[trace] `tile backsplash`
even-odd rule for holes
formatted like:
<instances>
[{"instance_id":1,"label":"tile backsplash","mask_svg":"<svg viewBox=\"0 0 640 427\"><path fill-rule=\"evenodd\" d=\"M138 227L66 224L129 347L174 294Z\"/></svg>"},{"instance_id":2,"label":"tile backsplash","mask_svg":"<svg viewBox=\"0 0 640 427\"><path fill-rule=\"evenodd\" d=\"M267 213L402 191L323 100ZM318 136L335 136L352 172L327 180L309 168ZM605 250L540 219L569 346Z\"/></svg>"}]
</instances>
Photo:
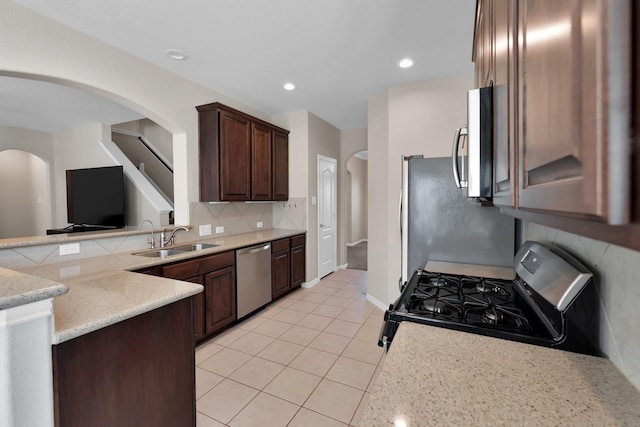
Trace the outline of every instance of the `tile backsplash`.
<instances>
[{"instance_id":1,"label":"tile backsplash","mask_svg":"<svg viewBox=\"0 0 640 427\"><path fill-rule=\"evenodd\" d=\"M258 230L257 223L262 221L262 228L267 229L274 228L297 229L306 229L306 198L292 198L285 202L268 202L246 203L240 202L218 203L192 203L191 208L192 225L196 231L200 225L211 224L214 236L216 227L224 226L224 232L218 235L238 234Z\"/></svg>"},{"instance_id":2,"label":"tile backsplash","mask_svg":"<svg viewBox=\"0 0 640 427\"><path fill-rule=\"evenodd\" d=\"M636 387L640 390L640 334L638 330L640 326L640 269L640 252L532 223L525 222L524 227L524 239L552 243L568 251L593 271L598 295L599 307L594 315L599 317L599 343L601 351L609 358Z\"/></svg>"},{"instance_id":3,"label":"tile backsplash","mask_svg":"<svg viewBox=\"0 0 640 427\"><path fill-rule=\"evenodd\" d=\"M181 232L176 235L176 243L199 239L198 231L200 225L211 224L212 232L212 237L250 232L258 230L257 223L262 222L262 229L281 228L306 230L307 221L306 214L306 198L293 198L285 202L243 203L191 203L191 224L193 228L187 233ZM134 251L148 248L147 240L150 234L146 233L137 235L120 236L91 240L83 240L79 242L80 248L80 254L59 256L59 244L48 244L13 248L9 249L0 249L0 267L20 269L42 264L47 264L109 254L113 253ZM224 226L224 233L215 234L216 227ZM155 236L157 242L158 233Z\"/></svg>"}]
</instances>

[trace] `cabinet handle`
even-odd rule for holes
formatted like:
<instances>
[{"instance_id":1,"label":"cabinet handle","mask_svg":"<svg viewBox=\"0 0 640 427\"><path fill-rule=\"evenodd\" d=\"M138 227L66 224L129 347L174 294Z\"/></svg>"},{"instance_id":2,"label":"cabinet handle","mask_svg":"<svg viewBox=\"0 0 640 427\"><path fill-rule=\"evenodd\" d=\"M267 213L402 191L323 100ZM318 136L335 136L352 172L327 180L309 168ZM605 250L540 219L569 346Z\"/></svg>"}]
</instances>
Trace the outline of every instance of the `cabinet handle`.
<instances>
[{"instance_id":1,"label":"cabinet handle","mask_svg":"<svg viewBox=\"0 0 640 427\"><path fill-rule=\"evenodd\" d=\"M460 142L463 136L467 136L467 127L457 128L454 138L452 150L452 164L453 172L455 183L457 188L467 188L467 182L465 179L461 180L460 175L458 163L458 151L460 146ZM462 157L462 171L464 175L464 154ZM461 146L464 147L464 142Z\"/></svg>"}]
</instances>

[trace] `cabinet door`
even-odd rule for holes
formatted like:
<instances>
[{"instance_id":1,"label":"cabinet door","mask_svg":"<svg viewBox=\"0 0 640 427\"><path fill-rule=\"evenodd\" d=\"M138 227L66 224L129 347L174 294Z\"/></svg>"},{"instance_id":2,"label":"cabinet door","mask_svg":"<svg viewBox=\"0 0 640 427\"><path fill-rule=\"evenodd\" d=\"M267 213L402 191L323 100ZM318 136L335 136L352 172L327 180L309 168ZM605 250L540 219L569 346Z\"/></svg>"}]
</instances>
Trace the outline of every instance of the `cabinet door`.
<instances>
[{"instance_id":1,"label":"cabinet door","mask_svg":"<svg viewBox=\"0 0 640 427\"><path fill-rule=\"evenodd\" d=\"M306 271L305 266L306 262L305 249L305 245L293 246L292 244L291 255L291 288L293 289L298 287L305 282L306 276Z\"/></svg>"},{"instance_id":2,"label":"cabinet door","mask_svg":"<svg viewBox=\"0 0 640 427\"><path fill-rule=\"evenodd\" d=\"M206 330L205 325L205 290L193 296L194 308L193 306L194 328L194 339L197 341L201 340L205 335ZM184 280L192 283L203 284L203 276L197 276Z\"/></svg>"},{"instance_id":3,"label":"cabinet door","mask_svg":"<svg viewBox=\"0 0 640 427\"><path fill-rule=\"evenodd\" d=\"M273 133L273 164L272 168L273 172L273 199L279 201L284 201L288 200L289 169L288 160L288 134L286 133L274 130Z\"/></svg>"},{"instance_id":4,"label":"cabinet door","mask_svg":"<svg viewBox=\"0 0 640 427\"><path fill-rule=\"evenodd\" d=\"M284 251L275 253L272 254L272 298L274 299L287 293L290 289L290 250L288 249Z\"/></svg>"},{"instance_id":5,"label":"cabinet door","mask_svg":"<svg viewBox=\"0 0 640 427\"><path fill-rule=\"evenodd\" d=\"M253 122L252 127L251 156L251 200L272 200L273 183L272 180L272 131L269 127Z\"/></svg>"},{"instance_id":6,"label":"cabinet door","mask_svg":"<svg viewBox=\"0 0 640 427\"><path fill-rule=\"evenodd\" d=\"M220 186L221 200L230 201L243 201L250 200L251 170L251 122L243 116L220 110L220 134L219 138L220 148Z\"/></svg>"},{"instance_id":7,"label":"cabinet door","mask_svg":"<svg viewBox=\"0 0 640 427\"><path fill-rule=\"evenodd\" d=\"M481 0L477 3L476 14L476 20L474 34L473 59L475 66L475 83L476 87L487 87L491 85L494 79L494 55L493 51L494 47L494 31L493 26L494 22L493 11L493 0Z\"/></svg>"},{"instance_id":8,"label":"cabinet door","mask_svg":"<svg viewBox=\"0 0 640 427\"><path fill-rule=\"evenodd\" d=\"M160 427L195 426L195 402L194 345L191 328L191 302L184 299L50 347L52 352L54 407L55 425L59 427L80 427L149 426Z\"/></svg>"},{"instance_id":9,"label":"cabinet door","mask_svg":"<svg viewBox=\"0 0 640 427\"><path fill-rule=\"evenodd\" d=\"M208 335L217 331L236 320L236 293L234 267L228 267L204 275L206 334Z\"/></svg>"},{"instance_id":10,"label":"cabinet door","mask_svg":"<svg viewBox=\"0 0 640 427\"><path fill-rule=\"evenodd\" d=\"M493 107L494 147L494 175L493 204L500 206L516 206L516 190L517 164L516 160L517 120L516 108L517 96L517 75L516 68L517 58L516 54L517 30L517 10L515 0L493 0L494 34L495 41L493 50L495 67L494 72Z\"/></svg>"},{"instance_id":11,"label":"cabinet door","mask_svg":"<svg viewBox=\"0 0 640 427\"><path fill-rule=\"evenodd\" d=\"M519 103L519 207L565 214L619 224L627 222L629 214L628 184L630 175L628 148L629 122L629 102L628 63L630 56L628 34L624 21L615 26L608 26L608 17L629 6L627 2L594 0L549 1L537 0L526 0L521 3L519 15Z\"/></svg>"}]
</instances>

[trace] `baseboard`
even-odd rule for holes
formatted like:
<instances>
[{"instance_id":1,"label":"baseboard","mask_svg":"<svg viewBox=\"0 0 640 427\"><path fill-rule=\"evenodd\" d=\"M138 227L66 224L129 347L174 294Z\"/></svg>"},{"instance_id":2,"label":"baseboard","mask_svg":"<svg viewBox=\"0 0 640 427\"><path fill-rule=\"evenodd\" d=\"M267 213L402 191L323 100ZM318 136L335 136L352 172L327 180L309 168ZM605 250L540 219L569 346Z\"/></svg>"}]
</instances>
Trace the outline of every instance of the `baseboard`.
<instances>
[{"instance_id":1,"label":"baseboard","mask_svg":"<svg viewBox=\"0 0 640 427\"><path fill-rule=\"evenodd\" d=\"M309 282L305 282L300 286L303 288L310 288L314 286L320 282L320 281L316 276L316 278Z\"/></svg>"},{"instance_id":2,"label":"baseboard","mask_svg":"<svg viewBox=\"0 0 640 427\"><path fill-rule=\"evenodd\" d=\"M342 269L347 269L348 267L348 263L346 263L342 265L338 265L336 269L335 271L334 269L334 272Z\"/></svg>"},{"instance_id":3,"label":"baseboard","mask_svg":"<svg viewBox=\"0 0 640 427\"><path fill-rule=\"evenodd\" d=\"M362 239L352 243L347 243L346 246L350 247L355 246L359 244L364 242L368 242L368 239Z\"/></svg>"},{"instance_id":4,"label":"baseboard","mask_svg":"<svg viewBox=\"0 0 640 427\"><path fill-rule=\"evenodd\" d=\"M384 311L386 311L388 307L388 306L381 302L381 301L374 297L369 293L367 293L366 298L366 299L380 309Z\"/></svg>"}]
</instances>

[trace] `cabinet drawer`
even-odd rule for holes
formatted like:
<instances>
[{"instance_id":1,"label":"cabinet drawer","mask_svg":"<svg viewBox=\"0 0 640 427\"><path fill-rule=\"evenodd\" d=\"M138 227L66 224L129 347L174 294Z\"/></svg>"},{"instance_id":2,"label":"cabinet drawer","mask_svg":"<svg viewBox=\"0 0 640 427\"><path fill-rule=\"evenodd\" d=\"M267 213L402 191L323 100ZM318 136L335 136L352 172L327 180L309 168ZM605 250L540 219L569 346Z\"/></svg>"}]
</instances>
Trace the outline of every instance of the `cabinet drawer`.
<instances>
[{"instance_id":1,"label":"cabinet drawer","mask_svg":"<svg viewBox=\"0 0 640 427\"><path fill-rule=\"evenodd\" d=\"M182 262L170 265L163 266L162 271L164 277L172 278L182 280L230 266L234 265L234 255L233 251L223 253Z\"/></svg>"},{"instance_id":2,"label":"cabinet drawer","mask_svg":"<svg viewBox=\"0 0 640 427\"><path fill-rule=\"evenodd\" d=\"M290 248L290 238L287 238L278 240L272 242L272 253L274 253L286 250Z\"/></svg>"},{"instance_id":3,"label":"cabinet drawer","mask_svg":"<svg viewBox=\"0 0 640 427\"><path fill-rule=\"evenodd\" d=\"M304 235L300 235L291 237L291 247L295 247L304 245L306 241L306 235L302 234Z\"/></svg>"}]
</instances>

